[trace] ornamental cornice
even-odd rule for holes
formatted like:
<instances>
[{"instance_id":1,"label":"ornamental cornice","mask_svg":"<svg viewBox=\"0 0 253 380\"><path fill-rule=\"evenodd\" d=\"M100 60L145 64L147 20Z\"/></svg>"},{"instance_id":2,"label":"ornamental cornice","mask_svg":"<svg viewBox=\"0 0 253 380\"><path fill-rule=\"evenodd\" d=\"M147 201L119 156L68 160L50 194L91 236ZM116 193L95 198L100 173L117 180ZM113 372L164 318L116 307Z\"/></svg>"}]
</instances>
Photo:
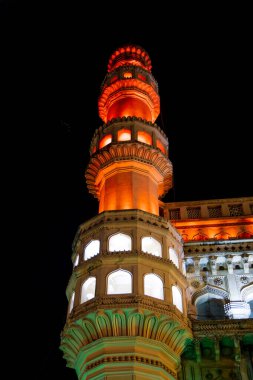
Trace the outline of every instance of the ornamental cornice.
<instances>
[{"instance_id":1,"label":"ornamental cornice","mask_svg":"<svg viewBox=\"0 0 253 380\"><path fill-rule=\"evenodd\" d=\"M98 151L92 156L85 172L86 183L89 191L92 194L97 198L99 198L99 189L96 180L100 171L115 162L124 161L130 161L132 165L136 162L140 162L151 166L159 172L163 179L163 185L161 197L172 187L172 174L173 170L171 161L161 153L161 151L143 143L137 142L139 143L125 143L123 144L113 143Z\"/></svg>"},{"instance_id":2,"label":"ornamental cornice","mask_svg":"<svg viewBox=\"0 0 253 380\"><path fill-rule=\"evenodd\" d=\"M111 252L107 251L102 252L94 256L83 262L78 266L74 268L73 274L75 274L75 278L79 277L78 273L83 276L84 269L88 274L95 269L103 264L103 259L110 258L115 259L115 258L119 259L139 257L144 257L146 264L148 260L156 263L161 263L166 265L166 270L173 269L177 276L181 278L181 280L186 281L186 277L177 267L171 260L160 257L141 251L136 250L134 251L115 251Z\"/></svg>"},{"instance_id":3,"label":"ornamental cornice","mask_svg":"<svg viewBox=\"0 0 253 380\"><path fill-rule=\"evenodd\" d=\"M211 285L207 285L205 286L199 290L198 290L193 294L192 299L192 303L195 303L196 299L201 296L208 293L220 296L221 297L225 300L228 300L229 298L229 293L225 290L221 288Z\"/></svg>"},{"instance_id":4,"label":"ornamental cornice","mask_svg":"<svg viewBox=\"0 0 253 380\"><path fill-rule=\"evenodd\" d=\"M119 93L119 96L125 96L125 92L126 93L130 91L136 98L140 97L143 101L145 98L151 102L149 107L152 114L152 120L155 121L159 115L160 109L160 98L155 87L150 84L146 82L141 81L136 78L131 78L129 79L121 79L114 82L110 84L103 88L98 101L98 108L99 114L102 120L106 121L107 119L108 103L109 99L115 96L115 93Z\"/></svg>"},{"instance_id":5,"label":"ornamental cornice","mask_svg":"<svg viewBox=\"0 0 253 380\"><path fill-rule=\"evenodd\" d=\"M74 367L78 354L83 347L99 339L109 337L141 337L158 341L163 343L179 358L185 346L186 340L192 338L191 331L186 324L179 321L174 313L168 314L159 314L143 308L118 308L118 304L113 307L108 309L104 308L79 315L75 314L75 320L68 319L61 336L61 344L60 348L63 352L69 367Z\"/></svg>"},{"instance_id":6,"label":"ornamental cornice","mask_svg":"<svg viewBox=\"0 0 253 380\"><path fill-rule=\"evenodd\" d=\"M101 359L96 360L96 361L89 365L85 368L87 371L108 363L119 362L123 363L125 362L138 363L142 363L148 365L150 365L162 368L164 370L175 378L177 377L177 373L169 368L169 367L165 365L160 361L149 358L142 356L133 354L131 355L114 355L106 356Z\"/></svg>"},{"instance_id":7,"label":"ornamental cornice","mask_svg":"<svg viewBox=\"0 0 253 380\"><path fill-rule=\"evenodd\" d=\"M163 130L157 124L150 121L145 120L140 117L132 116L124 116L122 117L112 118L112 119L98 128L96 129L91 142L91 146L95 145L98 138L101 138L101 135L107 133L107 130L112 128L113 127L121 127L130 128L134 126L141 128L145 127L157 130L163 137L166 141L168 144L168 138Z\"/></svg>"},{"instance_id":8,"label":"ornamental cornice","mask_svg":"<svg viewBox=\"0 0 253 380\"><path fill-rule=\"evenodd\" d=\"M253 330L253 319L240 319L235 320L223 320L201 321L196 321L192 320L192 330L194 338L200 338L208 336L213 337L213 335L220 336L218 337L225 336L233 336L242 337L247 334L252 334Z\"/></svg>"},{"instance_id":9,"label":"ornamental cornice","mask_svg":"<svg viewBox=\"0 0 253 380\"><path fill-rule=\"evenodd\" d=\"M96 297L80 305L76 306L70 314L67 321L70 322L80 318L84 318L86 314L98 310L110 309L111 310L124 308L125 309L145 310L148 312L152 312L158 315L165 315L181 324L185 329L191 329L191 323L190 319L184 316L176 307L176 306L165 302L158 299L149 298L148 296L144 296L133 294L129 294L127 295L108 295Z\"/></svg>"},{"instance_id":10,"label":"ornamental cornice","mask_svg":"<svg viewBox=\"0 0 253 380\"><path fill-rule=\"evenodd\" d=\"M135 78L141 81L145 82L145 80L147 81L148 84L152 85L152 86L158 94L158 84L151 72L148 71L141 67L133 65L129 65L125 66L120 66L114 69L114 70L107 73L101 85L100 90L102 94L104 90L108 86L112 85L111 84L113 78L113 81L120 80L120 81L125 79L124 74L127 70L127 72L131 72L132 76L131 80L132 79ZM142 74L145 79L141 79L139 75L137 74Z\"/></svg>"},{"instance_id":11,"label":"ornamental cornice","mask_svg":"<svg viewBox=\"0 0 253 380\"><path fill-rule=\"evenodd\" d=\"M147 229L148 232L151 229L161 229L165 232L170 233L175 240L181 244L182 241L181 236L170 222L159 216L140 210L135 209L131 210L119 210L105 211L87 221L79 226L79 228L74 239L72 248L75 250L75 247L82 238L82 235L85 234L85 237L90 236L105 228L111 228L117 222L117 226L123 229L126 224L128 228L138 228L138 225L143 228Z\"/></svg>"},{"instance_id":12,"label":"ornamental cornice","mask_svg":"<svg viewBox=\"0 0 253 380\"><path fill-rule=\"evenodd\" d=\"M184 252L186 256L199 256L203 257L207 254L210 254L224 257L224 254L228 253L229 254L233 254L237 255L239 251L240 252L253 252L253 242L246 241L242 243L243 242L235 243L236 242L231 243L227 242L223 243L218 243L217 241L213 240L214 241L209 241L209 244L205 244L196 242L196 243L189 245L186 243L184 243Z\"/></svg>"}]
</instances>

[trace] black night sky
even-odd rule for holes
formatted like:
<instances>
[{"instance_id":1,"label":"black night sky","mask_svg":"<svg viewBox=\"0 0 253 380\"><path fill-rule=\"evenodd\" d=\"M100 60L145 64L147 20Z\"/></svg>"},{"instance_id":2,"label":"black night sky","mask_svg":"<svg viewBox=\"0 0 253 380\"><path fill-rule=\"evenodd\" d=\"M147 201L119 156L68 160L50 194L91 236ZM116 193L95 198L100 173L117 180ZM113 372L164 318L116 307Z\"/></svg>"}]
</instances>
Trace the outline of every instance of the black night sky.
<instances>
[{"instance_id":1,"label":"black night sky","mask_svg":"<svg viewBox=\"0 0 253 380\"><path fill-rule=\"evenodd\" d=\"M121 45L131 43L140 45L149 53L152 63L152 73L158 83L161 102L161 112L157 122L169 138L170 150L169 156L174 166L174 188L165 196L166 201L194 200L253 196L252 171L252 139L250 135L252 128L252 41L250 37L249 9L200 9L196 7L174 9L169 5L152 6L142 2L138 7L134 2L97 5L95 11L75 1L63 2L29 2L1 1L1 17L8 48L7 58L10 74L9 85L12 103L17 105L13 114L17 144L22 137L22 152L17 161L18 166L17 175L24 194L22 201L24 212L29 221L25 234L25 243L29 253L23 263L27 285L34 301L30 301L30 313L34 313L32 328L28 326L24 335L31 335L32 348L30 354L26 353L25 366L26 378L41 379L76 379L75 371L66 368L59 348L60 334L65 322L67 306L65 291L72 268L71 259L71 245L79 224L96 215L99 203L88 193L84 179L84 172L89 159L89 144L95 131L102 123L98 116L97 103L101 84L105 76L109 57L114 50ZM21 160L25 171L19 170Z\"/></svg>"}]
</instances>

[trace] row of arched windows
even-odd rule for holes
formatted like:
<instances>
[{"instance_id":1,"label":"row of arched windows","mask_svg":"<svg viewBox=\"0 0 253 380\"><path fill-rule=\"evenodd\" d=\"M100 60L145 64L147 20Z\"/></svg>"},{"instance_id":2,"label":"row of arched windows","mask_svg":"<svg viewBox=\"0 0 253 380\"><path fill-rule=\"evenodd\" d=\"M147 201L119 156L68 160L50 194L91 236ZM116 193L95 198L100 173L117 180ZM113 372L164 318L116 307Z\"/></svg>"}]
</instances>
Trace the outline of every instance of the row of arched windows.
<instances>
[{"instance_id":1,"label":"row of arched windows","mask_svg":"<svg viewBox=\"0 0 253 380\"><path fill-rule=\"evenodd\" d=\"M132 294L132 273L125 270L119 269L112 272L107 276L107 287L106 292L108 295L125 294ZM150 296L159 299L164 300L164 285L163 281L160 276L153 273L149 273L144 276L144 295ZM81 293L80 304L86 302L95 297L96 289L96 277L92 276L85 280L81 288ZM183 311L182 293L178 286L172 285L172 295L173 303L182 313ZM75 292L73 292L69 304L69 312L71 312L74 304Z\"/></svg>"},{"instance_id":2,"label":"row of arched windows","mask_svg":"<svg viewBox=\"0 0 253 380\"><path fill-rule=\"evenodd\" d=\"M241 256L240 255L236 255L230 258L222 256L218 256L215 260L208 257L201 258L199 259L198 268L203 271L207 271L212 269L223 270L227 270L229 266L233 268L234 269L243 269L246 264L247 264L249 268L253 268L253 255L249 253L247 260ZM193 258L187 258L185 263L187 272L193 272L194 270L194 262Z\"/></svg>"},{"instance_id":3,"label":"row of arched windows","mask_svg":"<svg viewBox=\"0 0 253 380\"><path fill-rule=\"evenodd\" d=\"M132 137L132 134L130 129L124 129L126 128L119 130L117 133L117 141L120 142L127 141L131 141ZM152 137L148 132L142 131L137 131L137 141L150 145L152 145ZM112 134L106 134L99 142L99 149L101 149L112 142ZM166 151L166 150L164 146L160 140L156 138L156 147L161 150L164 155ZM93 154L96 150L95 146L94 149Z\"/></svg>"},{"instance_id":4,"label":"row of arched windows","mask_svg":"<svg viewBox=\"0 0 253 380\"><path fill-rule=\"evenodd\" d=\"M129 235L122 233L118 233L109 237L108 242L108 246L109 252L113 252L132 251L132 239ZM162 246L160 242L154 238L150 236L141 238L141 250L146 253L159 257L162 257ZM84 247L84 254L83 258L85 261L99 254L100 250L100 240L92 240ZM168 258L174 263L177 268L179 268L179 261L178 256L175 250L171 246L168 252ZM79 257L77 254L74 266L76 266L79 264Z\"/></svg>"}]
</instances>

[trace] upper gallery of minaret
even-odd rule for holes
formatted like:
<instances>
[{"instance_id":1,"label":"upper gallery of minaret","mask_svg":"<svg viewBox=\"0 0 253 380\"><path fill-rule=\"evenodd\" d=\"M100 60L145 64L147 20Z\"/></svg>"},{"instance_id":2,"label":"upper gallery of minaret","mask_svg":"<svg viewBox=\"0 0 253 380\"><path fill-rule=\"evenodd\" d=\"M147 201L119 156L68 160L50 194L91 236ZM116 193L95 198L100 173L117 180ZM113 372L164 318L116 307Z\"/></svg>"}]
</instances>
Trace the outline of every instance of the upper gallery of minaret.
<instances>
[{"instance_id":1,"label":"upper gallery of minaret","mask_svg":"<svg viewBox=\"0 0 253 380\"><path fill-rule=\"evenodd\" d=\"M151 73L151 61L149 56L143 48L133 45L127 45L116 50L110 57L108 65L108 72L102 86L98 104L99 114L102 120L106 123L113 118L128 116L140 117L148 121L155 122L160 112L160 99L158 93L158 86L154 78Z\"/></svg>"},{"instance_id":2,"label":"upper gallery of minaret","mask_svg":"<svg viewBox=\"0 0 253 380\"><path fill-rule=\"evenodd\" d=\"M146 51L138 45L126 45L119 48L110 56L106 76L101 86L101 90L98 101L98 112L105 125L97 129L92 140L90 150L91 158L85 173L88 190L99 200L99 212L114 210L137 209L159 215L159 198L165 195L172 186L172 165L168 157L169 145L167 136L155 122L160 112L160 98L158 92L158 85L151 72L151 61Z\"/></svg>"}]
</instances>

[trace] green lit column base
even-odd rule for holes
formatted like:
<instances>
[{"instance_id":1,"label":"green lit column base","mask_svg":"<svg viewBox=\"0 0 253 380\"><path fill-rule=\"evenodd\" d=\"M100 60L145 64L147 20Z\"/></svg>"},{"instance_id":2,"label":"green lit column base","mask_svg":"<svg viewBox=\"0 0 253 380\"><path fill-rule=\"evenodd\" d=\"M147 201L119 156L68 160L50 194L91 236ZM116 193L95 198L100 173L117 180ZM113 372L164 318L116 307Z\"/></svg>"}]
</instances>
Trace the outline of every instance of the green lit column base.
<instances>
[{"instance_id":1,"label":"green lit column base","mask_svg":"<svg viewBox=\"0 0 253 380\"><path fill-rule=\"evenodd\" d=\"M123 380L131 379L140 380L145 380L149 379L158 380L162 379L167 380L173 380L177 379L177 369L180 365L179 360L172 351L169 350L168 346L161 342L141 337L124 337L108 337L102 338L85 346L80 350L75 363L75 367L79 380L84 380L93 379L100 380L104 379L108 380L112 379Z\"/></svg>"}]
</instances>

